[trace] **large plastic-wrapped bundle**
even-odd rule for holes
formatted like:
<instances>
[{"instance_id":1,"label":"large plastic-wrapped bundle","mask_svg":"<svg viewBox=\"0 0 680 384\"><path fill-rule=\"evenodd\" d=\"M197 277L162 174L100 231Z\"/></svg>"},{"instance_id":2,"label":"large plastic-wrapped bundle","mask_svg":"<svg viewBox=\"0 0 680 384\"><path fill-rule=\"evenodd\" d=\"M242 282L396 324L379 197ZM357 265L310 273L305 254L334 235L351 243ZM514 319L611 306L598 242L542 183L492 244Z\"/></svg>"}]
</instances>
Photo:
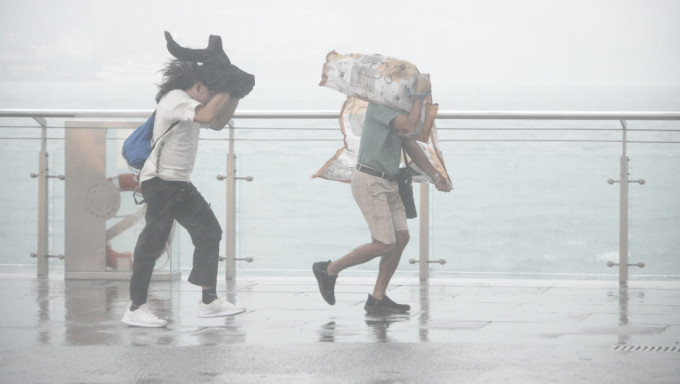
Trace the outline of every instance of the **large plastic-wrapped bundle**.
<instances>
[{"instance_id":1,"label":"large plastic-wrapped bundle","mask_svg":"<svg viewBox=\"0 0 680 384\"><path fill-rule=\"evenodd\" d=\"M417 78L420 73L415 65L409 62L376 54L371 55L357 54L342 55L334 51L327 54L326 61L323 67L321 85L337 90L349 96L371 102L385 105L393 109L408 113L413 105L413 100L410 96L414 91ZM432 103L432 99L429 97L424 100L420 123L414 132L400 132L400 135L415 138L423 142L427 142L439 106Z\"/></svg>"},{"instance_id":2,"label":"large plastic-wrapped bundle","mask_svg":"<svg viewBox=\"0 0 680 384\"><path fill-rule=\"evenodd\" d=\"M410 96L414 89L417 78L420 73L415 65L407 61L392 58L377 54L369 55L356 54L342 55L332 50L327 56L323 68L321 85L340 91L349 96L340 113L340 128L344 137L344 146L335 153L313 177L317 177L344 182L349 182L356 166L366 108L369 102L385 105L408 114L413 106L413 101ZM416 138L427 157L437 170L451 183L451 179L446 169L443 157L438 145L435 121L438 105L433 103L430 95L424 101L420 126L414 132L399 132L400 135ZM414 182L434 182L411 160L408 165L411 170Z\"/></svg>"},{"instance_id":3,"label":"large plastic-wrapped bundle","mask_svg":"<svg viewBox=\"0 0 680 384\"><path fill-rule=\"evenodd\" d=\"M334 156L325 163L313 177L318 177L330 180L349 182L357 163L360 140L366 108L369 103L354 97L348 97L340 113L340 128L344 137L344 146L337 151ZM451 182L441 153L438 148L438 141L434 127L430 132L427 142L419 142L419 144L430 161L439 172ZM434 182L411 160L409 164L414 182Z\"/></svg>"}]
</instances>

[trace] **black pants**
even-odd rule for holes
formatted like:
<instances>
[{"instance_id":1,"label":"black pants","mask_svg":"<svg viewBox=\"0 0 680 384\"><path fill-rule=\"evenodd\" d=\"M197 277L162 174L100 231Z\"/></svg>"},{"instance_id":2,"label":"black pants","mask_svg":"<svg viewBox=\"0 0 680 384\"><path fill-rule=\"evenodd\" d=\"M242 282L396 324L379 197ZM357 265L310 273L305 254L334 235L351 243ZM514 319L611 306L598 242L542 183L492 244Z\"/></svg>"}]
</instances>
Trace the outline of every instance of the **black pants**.
<instances>
[{"instance_id":1,"label":"black pants","mask_svg":"<svg viewBox=\"0 0 680 384\"><path fill-rule=\"evenodd\" d=\"M135 306L146 303L151 277L156 261L164 249L174 221L175 220L187 230L194 244L193 267L188 279L190 283L201 286L216 287L218 268L219 245L222 235L222 230L210 206L191 182L167 181L157 178L142 182L142 193L147 205L145 217L147 223L139 236L134 252L133 272L130 283L130 297Z\"/></svg>"}]
</instances>

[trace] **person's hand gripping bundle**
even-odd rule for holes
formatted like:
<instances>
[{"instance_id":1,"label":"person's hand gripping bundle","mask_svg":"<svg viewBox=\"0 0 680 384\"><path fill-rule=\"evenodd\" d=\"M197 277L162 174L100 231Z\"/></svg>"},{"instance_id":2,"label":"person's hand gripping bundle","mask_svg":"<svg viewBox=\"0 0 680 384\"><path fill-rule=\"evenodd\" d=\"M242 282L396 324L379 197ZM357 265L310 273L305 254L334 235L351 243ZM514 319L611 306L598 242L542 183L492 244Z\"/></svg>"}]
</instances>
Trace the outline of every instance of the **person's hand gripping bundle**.
<instances>
[{"instance_id":1,"label":"person's hand gripping bundle","mask_svg":"<svg viewBox=\"0 0 680 384\"><path fill-rule=\"evenodd\" d=\"M231 96L240 99L246 96L252 91L255 81L253 75L246 72L231 63L222 46L221 36L209 35L209 42L207 48L203 49L191 49L180 46L172 37L170 33L166 31L165 36L167 43L167 49L177 59L198 63L197 70L199 76L204 84L211 90L215 92L226 92Z\"/></svg>"}]
</instances>

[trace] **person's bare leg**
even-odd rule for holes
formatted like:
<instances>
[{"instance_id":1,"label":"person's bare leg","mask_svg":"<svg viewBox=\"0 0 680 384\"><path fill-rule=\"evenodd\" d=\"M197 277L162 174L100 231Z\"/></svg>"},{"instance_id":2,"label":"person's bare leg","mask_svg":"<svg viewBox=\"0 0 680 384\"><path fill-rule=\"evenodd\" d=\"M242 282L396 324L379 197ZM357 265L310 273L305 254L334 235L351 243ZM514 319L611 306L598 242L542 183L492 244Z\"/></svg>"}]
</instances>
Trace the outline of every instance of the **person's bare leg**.
<instances>
[{"instance_id":1,"label":"person's bare leg","mask_svg":"<svg viewBox=\"0 0 680 384\"><path fill-rule=\"evenodd\" d=\"M399 231L395 232L396 238L396 244L392 251L382 256L379 267L379 272L372 296L378 300L382 300L386 292L387 287L399 264L403 252L410 239L409 231Z\"/></svg>"},{"instance_id":2,"label":"person's bare leg","mask_svg":"<svg viewBox=\"0 0 680 384\"><path fill-rule=\"evenodd\" d=\"M343 270L352 266L362 264L373 259L373 258L390 253L394 250L395 246L394 244L385 244L374 239L373 242L361 245L355 248L346 255L338 259L333 261L328 265L327 270L328 275L333 276L338 275Z\"/></svg>"}]
</instances>

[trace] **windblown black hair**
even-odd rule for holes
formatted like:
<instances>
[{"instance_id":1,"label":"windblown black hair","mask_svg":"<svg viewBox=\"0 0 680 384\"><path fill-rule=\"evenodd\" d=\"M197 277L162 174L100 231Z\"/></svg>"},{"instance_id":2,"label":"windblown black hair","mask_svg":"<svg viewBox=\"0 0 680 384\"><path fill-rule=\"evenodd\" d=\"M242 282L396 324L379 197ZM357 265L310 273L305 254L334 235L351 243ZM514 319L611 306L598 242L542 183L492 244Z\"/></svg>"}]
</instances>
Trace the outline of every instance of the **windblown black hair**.
<instances>
[{"instance_id":1,"label":"windblown black hair","mask_svg":"<svg viewBox=\"0 0 680 384\"><path fill-rule=\"evenodd\" d=\"M167 43L167 48L170 53L179 60L195 63L195 70L202 82L211 90L215 92L224 92L229 93L232 97L243 98L253 90L255 80L253 75L245 72L236 66L232 64L222 47L221 36L209 35L209 42L207 48L203 49L193 49L182 47L177 43L173 39L169 32L165 32L165 36Z\"/></svg>"},{"instance_id":2,"label":"windblown black hair","mask_svg":"<svg viewBox=\"0 0 680 384\"><path fill-rule=\"evenodd\" d=\"M177 89L185 90L192 87L196 83L201 80L197 70L197 64L187 61L175 59L167 63L162 71L163 75L163 81L159 86L159 90L156 96L156 102L158 103L164 95L170 91Z\"/></svg>"}]
</instances>

